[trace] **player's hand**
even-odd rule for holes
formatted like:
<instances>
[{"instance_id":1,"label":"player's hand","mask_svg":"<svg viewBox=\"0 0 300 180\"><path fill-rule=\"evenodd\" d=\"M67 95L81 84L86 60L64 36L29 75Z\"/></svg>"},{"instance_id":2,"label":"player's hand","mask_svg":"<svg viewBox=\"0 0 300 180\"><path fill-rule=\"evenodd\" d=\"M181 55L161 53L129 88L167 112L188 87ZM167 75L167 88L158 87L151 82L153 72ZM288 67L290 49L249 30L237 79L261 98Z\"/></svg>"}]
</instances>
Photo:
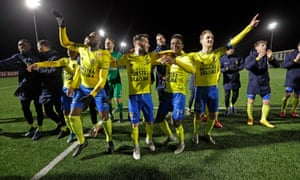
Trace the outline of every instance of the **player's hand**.
<instances>
[{"instance_id":1,"label":"player's hand","mask_svg":"<svg viewBox=\"0 0 300 180\"><path fill-rule=\"evenodd\" d=\"M161 59L161 64L175 64L175 62L176 62L174 58L169 55L163 55Z\"/></svg>"},{"instance_id":2,"label":"player's hand","mask_svg":"<svg viewBox=\"0 0 300 180\"><path fill-rule=\"evenodd\" d=\"M249 25L252 27L256 27L259 23L261 21L256 18L260 15L258 14L256 14L252 19Z\"/></svg>"},{"instance_id":3,"label":"player's hand","mask_svg":"<svg viewBox=\"0 0 300 180\"><path fill-rule=\"evenodd\" d=\"M86 110L88 106L93 98L93 96L91 95L86 95L88 96L84 96L79 99L79 101L83 103L83 108L82 108L84 112L85 108Z\"/></svg>"},{"instance_id":4,"label":"player's hand","mask_svg":"<svg viewBox=\"0 0 300 180\"><path fill-rule=\"evenodd\" d=\"M74 88L70 87L69 89L68 87L66 94L68 97L72 97L74 93Z\"/></svg>"},{"instance_id":5,"label":"player's hand","mask_svg":"<svg viewBox=\"0 0 300 180\"><path fill-rule=\"evenodd\" d=\"M294 60L295 63L299 62L300 58L300 54L299 52Z\"/></svg>"},{"instance_id":6,"label":"player's hand","mask_svg":"<svg viewBox=\"0 0 300 180\"><path fill-rule=\"evenodd\" d=\"M272 51L271 49L268 49L266 53L268 60L273 60Z\"/></svg>"},{"instance_id":7,"label":"player's hand","mask_svg":"<svg viewBox=\"0 0 300 180\"><path fill-rule=\"evenodd\" d=\"M28 72L32 72L32 70L38 70L38 66L35 64L30 64L32 65L28 65L26 69L27 69Z\"/></svg>"},{"instance_id":8,"label":"player's hand","mask_svg":"<svg viewBox=\"0 0 300 180\"><path fill-rule=\"evenodd\" d=\"M65 27L64 19L61 13L55 9L54 10L53 8L52 13L56 18L57 24L58 22L59 27Z\"/></svg>"},{"instance_id":9,"label":"player's hand","mask_svg":"<svg viewBox=\"0 0 300 180\"><path fill-rule=\"evenodd\" d=\"M266 54L266 50L263 50L258 52L258 56L256 57L256 61L260 61L267 53Z\"/></svg>"}]
</instances>

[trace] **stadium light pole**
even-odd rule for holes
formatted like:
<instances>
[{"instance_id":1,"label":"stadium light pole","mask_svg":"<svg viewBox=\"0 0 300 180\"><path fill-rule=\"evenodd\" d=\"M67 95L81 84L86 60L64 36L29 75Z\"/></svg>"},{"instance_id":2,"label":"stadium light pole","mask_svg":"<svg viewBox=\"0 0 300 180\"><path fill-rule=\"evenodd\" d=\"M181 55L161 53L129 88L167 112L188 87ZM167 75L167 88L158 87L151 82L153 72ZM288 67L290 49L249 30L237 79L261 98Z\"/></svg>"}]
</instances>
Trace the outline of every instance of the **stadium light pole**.
<instances>
[{"instance_id":1,"label":"stadium light pole","mask_svg":"<svg viewBox=\"0 0 300 180\"><path fill-rule=\"evenodd\" d=\"M275 30L278 24L276 21L272 21L274 22L269 23L268 28L271 32L270 47L270 49L272 49L273 39L274 34L274 30Z\"/></svg>"},{"instance_id":2,"label":"stadium light pole","mask_svg":"<svg viewBox=\"0 0 300 180\"><path fill-rule=\"evenodd\" d=\"M36 17L35 9L40 6L40 0L26 0L26 4L28 8L32 9L33 17L34 28L36 43L37 43L39 39L38 34L37 26Z\"/></svg>"}]
</instances>

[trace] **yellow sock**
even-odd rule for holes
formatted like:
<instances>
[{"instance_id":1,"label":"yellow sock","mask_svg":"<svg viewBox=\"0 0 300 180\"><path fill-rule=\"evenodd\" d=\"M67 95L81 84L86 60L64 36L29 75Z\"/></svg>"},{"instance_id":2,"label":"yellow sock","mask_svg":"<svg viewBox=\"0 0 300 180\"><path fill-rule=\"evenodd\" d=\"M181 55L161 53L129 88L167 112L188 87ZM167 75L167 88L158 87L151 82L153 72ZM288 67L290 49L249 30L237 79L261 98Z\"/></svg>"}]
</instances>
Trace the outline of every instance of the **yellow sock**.
<instances>
[{"instance_id":1,"label":"yellow sock","mask_svg":"<svg viewBox=\"0 0 300 180\"><path fill-rule=\"evenodd\" d=\"M261 120L267 120L268 115L270 110L270 105L263 104L262 109L262 113Z\"/></svg>"},{"instance_id":2,"label":"yellow sock","mask_svg":"<svg viewBox=\"0 0 300 180\"><path fill-rule=\"evenodd\" d=\"M106 140L107 142L112 141L112 123L111 119L107 119L109 120L103 121L103 128L106 136Z\"/></svg>"},{"instance_id":3,"label":"yellow sock","mask_svg":"<svg viewBox=\"0 0 300 180\"><path fill-rule=\"evenodd\" d=\"M252 119L253 121L253 104L249 104L248 102L247 107L247 111L248 119Z\"/></svg>"},{"instance_id":4,"label":"yellow sock","mask_svg":"<svg viewBox=\"0 0 300 180\"><path fill-rule=\"evenodd\" d=\"M139 127L137 126L133 127L135 126L132 126L131 137L133 141L133 143L135 146L139 145Z\"/></svg>"},{"instance_id":5,"label":"yellow sock","mask_svg":"<svg viewBox=\"0 0 300 180\"><path fill-rule=\"evenodd\" d=\"M291 112L296 112L296 109L299 103L299 99L298 98L294 98L294 100L292 104L292 107Z\"/></svg>"},{"instance_id":6,"label":"yellow sock","mask_svg":"<svg viewBox=\"0 0 300 180\"><path fill-rule=\"evenodd\" d=\"M37 131L42 131L43 130L43 126L38 126L37 129Z\"/></svg>"},{"instance_id":7,"label":"yellow sock","mask_svg":"<svg viewBox=\"0 0 300 180\"><path fill-rule=\"evenodd\" d=\"M216 112L215 120L219 120L218 119L219 112Z\"/></svg>"},{"instance_id":8,"label":"yellow sock","mask_svg":"<svg viewBox=\"0 0 300 180\"><path fill-rule=\"evenodd\" d=\"M214 126L215 122L215 120L212 120L208 117L207 123L205 127L205 134L207 135L211 135L211 132Z\"/></svg>"},{"instance_id":9,"label":"yellow sock","mask_svg":"<svg viewBox=\"0 0 300 180\"><path fill-rule=\"evenodd\" d=\"M282 97L281 111L282 112L286 112L286 110L289 100L289 98L284 97L283 99Z\"/></svg>"},{"instance_id":10,"label":"yellow sock","mask_svg":"<svg viewBox=\"0 0 300 180\"><path fill-rule=\"evenodd\" d=\"M94 126L92 127L97 128L98 127L98 123L96 123L92 125Z\"/></svg>"},{"instance_id":11,"label":"yellow sock","mask_svg":"<svg viewBox=\"0 0 300 180\"><path fill-rule=\"evenodd\" d=\"M206 105L205 105L205 109L204 114L207 118L209 114L208 106Z\"/></svg>"},{"instance_id":12,"label":"yellow sock","mask_svg":"<svg viewBox=\"0 0 300 180\"><path fill-rule=\"evenodd\" d=\"M64 115L64 118L67 126L71 132L73 132L71 124L71 121L69 117L70 116Z\"/></svg>"},{"instance_id":13,"label":"yellow sock","mask_svg":"<svg viewBox=\"0 0 300 180\"><path fill-rule=\"evenodd\" d=\"M176 133L179 138L180 142L184 142L184 129L181 123L177 128L174 129L176 129Z\"/></svg>"},{"instance_id":14,"label":"yellow sock","mask_svg":"<svg viewBox=\"0 0 300 180\"><path fill-rule=\"evenodd\" d=\"M151 123L146 123L146 138L151 139L152 139L153 131L153 124Z\"/></svg>"},{"instance_id":15,"label":"yellow sock","mask_svg":"<svg viewBox=\"0 0 300 180\"><path fill-rule=\"evenodd\" d=\"M31 128L35 128L37 126L33 123L31 124L29 124Z\"/></svg>"},{"instance_id":16,"label":"yellow sock","mask_svg":"<svg viewBox=\"0 0 300 180\"><path fill-rule=\"evenodd\" d=\"M68 118L70 118L73 131L75 134L79 142L79 144L83 144L85 140L85 138L83 132L83 128L81 118L80 116L71 116Z\"/></svg>"},{"instance_id":17,"label":"yellow sock","mask_svg":"<svg viewBox=\"0 0 300 180\"><path fill-rule=\"evenodd\" d=\"M64 125L60 127L61 131L67 131L67 127L68 126Z\"/></svg>"},{"instance_id":18,"label":"yellow sock","mask_svg":"<svg viewBox=\"0 0 300 180\"><path fill-rule=\"evenodd\" d=\"M199 118L198 120L196 114L195 113L193 121L194 133L199 133L200 122Z\"/></svg>"},{"instance_id":19,"label":"yellow sock","mask_svg":"<svg viewBox=\"0 0 300 180\"><path fill-rule=\"evenodd\" d=\"M166 135L171 136L173 134L171 130L167 121L165 119L164 121L159 123L159 125L162 130Z\"/></svg>"}]
</instances>

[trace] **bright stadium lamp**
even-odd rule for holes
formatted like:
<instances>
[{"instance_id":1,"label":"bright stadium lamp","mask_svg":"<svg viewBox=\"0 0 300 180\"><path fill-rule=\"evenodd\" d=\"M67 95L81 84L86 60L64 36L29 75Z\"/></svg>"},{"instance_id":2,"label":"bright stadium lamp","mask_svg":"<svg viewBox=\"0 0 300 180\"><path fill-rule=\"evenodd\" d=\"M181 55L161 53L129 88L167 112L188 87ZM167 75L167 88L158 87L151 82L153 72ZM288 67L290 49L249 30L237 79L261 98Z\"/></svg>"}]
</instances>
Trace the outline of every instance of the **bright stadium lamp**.
<instances>
[{"instance_id":1,"label":"bright stadium lamp","mask_svg":"<svg viewBox=\"0 0 300 180\"><path fill-rule=\"evenodd\" d=\"M35 9L40 6L40 0L26 0L26 4L28 8L32 9L33 16L34 30L35 34L36 42L37 43L39 39L38 36L37 25L36 18Z\"/></svg>"},{"instance_id":2,"label":"bright stadium lamp","mask_svg":"<svg viewBox=\"0 0 300 180\"><path fill-rule=\"evenodd\" d=\"M123 41L121 41L120 44L120 50L123 54L125 48L127 47L127 43Z\"/></svg>"},{"instance_id":3,"label":"bright stadium lamp","mask_svg":"<svg viewBox=\"0 0 300 180\"><path fill-rule=\"evenodd\" d=\"M101 29L97 32L99 33L101 37L105 37L105 31L102 29Z\"/></svg>"},{"instance_id":4,"label":"bright stadium lamp","mask_svg":"<svg viewBox=\"0 0 300 180\"><path fill-rule=\"evenodd\" d=\"M120 43L121 48L125 48L127 45L127 43L123 41Z\"/></svg>"},{"instance_id":5,"label":"bright stadium lamp","mask_svg":"<svg viewBox=\"0 0 300 180\"><path fill-rule=\"evenodd\" d=\"M276 21L272 21L274 22L269 23L268 28L271 32L270 47L270 49L272 49L273 39L274 34L274 30L275 30L278 24Z\"/></svg>"}]
</instances>

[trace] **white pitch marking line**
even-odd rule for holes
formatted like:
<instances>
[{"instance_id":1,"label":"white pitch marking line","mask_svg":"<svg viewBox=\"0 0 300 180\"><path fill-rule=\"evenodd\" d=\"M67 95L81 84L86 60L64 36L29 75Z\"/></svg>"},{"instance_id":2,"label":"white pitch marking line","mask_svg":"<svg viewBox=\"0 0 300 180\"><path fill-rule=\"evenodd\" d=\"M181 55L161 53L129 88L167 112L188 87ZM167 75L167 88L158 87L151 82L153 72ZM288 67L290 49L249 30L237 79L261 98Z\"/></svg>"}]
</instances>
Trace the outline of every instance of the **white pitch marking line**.
<instances>
[{"instance_id":1,"label":"white pitch marking line","mask_svg":"<svg viewBox=\"0 0 300 180\"><path fill-rule=\"evenodd\" d=\"M57 164L63 159L78 145L77 141L75 142L71 145L64 151L53 160L47 165L32 177L31 180L38 180L44 176Z\"/></svg>"},{"instance_id":2,"label":"white pitch marking line","mask_svg":"<svg viewBox=\"0 0 300 180\"><path fill-rule=\"evenodd\" d=\"M0 90L14 88L18 87L16 86L8 86L4 87L1 87Z\"/></svg>"},{"instance_id":3,"label":"white pitch marking line","mask_svg":"<svg viewBox=\"0 0 300 180\"><path fill-rule=\"evenodd\" d=\"M57 164L69 154L74 148L78 146L78 142L76 141L71 144L73 145L71 145L64 151L53 160L41 170L33 176L30 180L38 180L44 176ZM88 133L87 133L83 135L86 136L84 137L88 136Z\"/></svg>"}]
</instances>

